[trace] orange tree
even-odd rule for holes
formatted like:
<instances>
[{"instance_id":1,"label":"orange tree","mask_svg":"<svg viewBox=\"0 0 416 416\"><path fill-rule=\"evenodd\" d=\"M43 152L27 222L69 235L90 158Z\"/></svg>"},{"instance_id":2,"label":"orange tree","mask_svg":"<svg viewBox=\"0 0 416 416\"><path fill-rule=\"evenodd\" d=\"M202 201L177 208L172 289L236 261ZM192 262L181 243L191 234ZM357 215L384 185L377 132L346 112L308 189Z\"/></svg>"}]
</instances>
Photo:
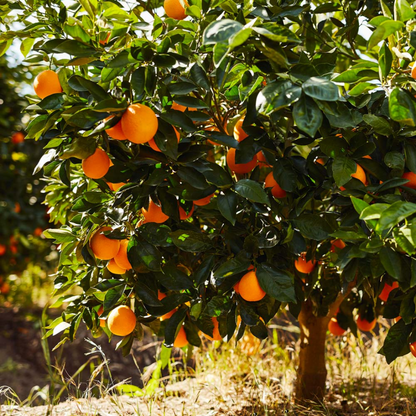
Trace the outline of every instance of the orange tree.
<instances>
[{"instance_id":1,"label":"orange tree","mask_svg":"<svg viewBox=\"0 0 416 416\"><path fill-rule=\"evenodd\" d=\"M200 332L213 339L240 339L247 329L258 338L267 338L267 324L279 310L287 310L300 322L301 338L296 392L299 399L323 397L325 385L325 342L328 328L334 335L374 329L377 317L400 318L390 329L381 352L389 362L415 349L413 325L416 292L415 233L416 146L413 138L416 121L415 85L410 66L415 50L414 11L406 0L388 1L237 2L230 0L149 1L137 3L83 0L68 6L61 2L44 0L30 3L16 2L0 11L6 29L0 37L2 51L18 36L29 63L39 62L29 113L33 116L26 132L46 150L40 162L47 180L46 193L52 219L64 225L47 235L61 245L60 267L54 282L67 311L51 325L49 334L62 333L62 342L73 339L81 320L93 331L123 336L119 346L128 354L134 338L141 337L144 325L165 339L166 347L200 346ZM18 31L9 26L17 18L25 27ZM79 286L83 292L75 296L64 292Z\"/></svg>"},{"instance_id":2,"label":"orange tree","mask_svg":"<svg viewBox=\"0 0 416 416\"><path fill-rule=\"evenodd\" d=\"M41 192L43 186L40 180L40 174L33 176L33 171L42 154L42 149L32 141L25 141L23 132L22 111L29 103L17 93L17 89L22 87L26 79L27 69L19 65L12 68L8 67L4 56L0 60L0 225L0 296L7 296L11 289L8 275L22 272L30 262L46 265L45 256L49 253L50 243L40 237L48 222L45 205L41 205L44 198Z\"/></svg>"}]
</instances>

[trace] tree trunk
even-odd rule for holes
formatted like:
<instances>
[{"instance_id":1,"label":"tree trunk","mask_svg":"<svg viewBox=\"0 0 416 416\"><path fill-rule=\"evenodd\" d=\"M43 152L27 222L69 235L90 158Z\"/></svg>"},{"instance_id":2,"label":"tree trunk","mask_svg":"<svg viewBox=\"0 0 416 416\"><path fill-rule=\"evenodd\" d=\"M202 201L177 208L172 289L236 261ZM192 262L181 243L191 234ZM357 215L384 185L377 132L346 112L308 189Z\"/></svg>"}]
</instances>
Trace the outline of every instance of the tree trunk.
<instances>
[{"instance_id":1,"label":"tree trunk","mask_svg":"<svg viewBox=\"0 0 416 416\"><path fill-rule=\"evenodd\" d=\"M305 301L302 305L301 311L298 318L301 332L300 343L299 366L297 371L296 392L296 399L299 401L311 400L318 401L322 401L325 393L325 387L327 372L325 362L326 338L326 334L330 318L329 316L321 317L317 317L313 314L311 301Z\"/></svg>"}]
</instances>

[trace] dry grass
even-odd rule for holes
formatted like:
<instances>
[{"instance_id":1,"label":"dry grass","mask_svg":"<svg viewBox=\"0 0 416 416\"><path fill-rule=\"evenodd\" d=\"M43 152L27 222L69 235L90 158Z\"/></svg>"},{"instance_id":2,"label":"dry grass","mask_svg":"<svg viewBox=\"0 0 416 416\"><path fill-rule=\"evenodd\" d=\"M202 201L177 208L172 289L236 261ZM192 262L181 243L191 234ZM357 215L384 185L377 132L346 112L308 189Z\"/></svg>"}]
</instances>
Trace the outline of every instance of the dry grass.
<instances>
[{"instance_id":1,"label":"dry grass","mask_svg":"<svg viewBox=\"0 0 416 416\"><path fill-rule=\"evenodd\" d=\"M329 337L328 346L328 393L324 403L307 408L293 404L292 392L296 365L295 336L276 327L271 338L263 342L258 353L249 357L233 344L215 344L207 343L205 347L194 351L194 364L188 366L184 357L170 360L168 376L160 377L155 366L146 373L154 376L148 380L145 390L135 389L136 397L118 394L117 386L108 387L95 381L94 390L100 392L101 399L92 398L92 386L72 399L55 406L50 405L37 407L19 406L18 400L9 393L8 405L2 407L0 415L63 415L73 416L78 415L111 416L115 415L160 416L203 416L226 415L232 416L291 415L295 416L344 415L384 415L416 415L415 397L416 361L411 355L400 358L391 366L386 365L384 358L377 354L387 329L382 326L379 335L371 339L366 336L355 338L351 333L342 338ZM279 341L285 337L285 345Z\"/></svg>"}]
</instances>

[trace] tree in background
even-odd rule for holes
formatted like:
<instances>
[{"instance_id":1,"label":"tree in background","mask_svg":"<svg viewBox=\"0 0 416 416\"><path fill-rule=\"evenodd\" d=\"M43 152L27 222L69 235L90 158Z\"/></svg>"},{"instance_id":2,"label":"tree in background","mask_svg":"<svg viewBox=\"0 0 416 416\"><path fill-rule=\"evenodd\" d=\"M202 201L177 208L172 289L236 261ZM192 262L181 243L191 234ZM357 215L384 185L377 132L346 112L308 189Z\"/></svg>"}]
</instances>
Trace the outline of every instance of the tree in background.
<instances>
[{"instance_id":1,"label":"tree in background","mask_svg":"<svg viewBox=\"0 0 416 416\"><path fill-rule=\"evenodd\" d=\"M299 366L296 390L298 399L322 398L326 386L325 343L328 328L333 335L375 329L378 315L398 320L390 329L381 352L389 362L415 349L416 333L414 329L416 284L415 240L416 150L414 138L416 119L415 85L409 65L415 54L414 10L406 0L393 2L351 1L329 3L321 1L259 2L172 0L137 3L83 0L68 6L58 1L18 2L0 12L6 30L0 37L0 49L6 50L16 36L22 38L22 50L30 63L39 63L29 112L33 118L26 132L46 150L37 169L43 168L48 183L45 189L52 219L63 226L45 233L61 245L60 264L54 285L67 311L51 325L49 334L62 333L62 343L73 339L81 320L95 333L123 336L119 346L126 354L146 326L165 339L164 358L170 347L201 346L201 332L210 339L239 340L247 330L260 339L268 337L267 324L280 310L286 310L299 320L301 332ZM17 18L25 29L14 31L7 25ZM366 22L372 35L365 39L359 27ZM64 294L76 287L83 289L79 295Z\"/></svg>"},{"instance_id":2,"label":"tree in background","mask_svg":"<svg viewBox=\"0 0 416 416\"><path fill-rule=\"evenodd\" d=\"M22 110L29 104L17 91L28 80L24 77L28 70L21 66L9 67L4 56L0 60L0 222L1 226L0 235L0 294L2 302L8 295L13 287L13 282L9 281L8 276L12 274L19 274L26 269L29 263L34 263L46 267L49 263L44 259L50 252L50 242L41 237L43 230L47 228L48 222L47 209L42 203L44 196L40 193L44 185L40 181L40 175L33 176L33 171L42 154L42 149L32 141L25 141L24 126L22 119L23 115Z\"/></svg>"}]
</instances>

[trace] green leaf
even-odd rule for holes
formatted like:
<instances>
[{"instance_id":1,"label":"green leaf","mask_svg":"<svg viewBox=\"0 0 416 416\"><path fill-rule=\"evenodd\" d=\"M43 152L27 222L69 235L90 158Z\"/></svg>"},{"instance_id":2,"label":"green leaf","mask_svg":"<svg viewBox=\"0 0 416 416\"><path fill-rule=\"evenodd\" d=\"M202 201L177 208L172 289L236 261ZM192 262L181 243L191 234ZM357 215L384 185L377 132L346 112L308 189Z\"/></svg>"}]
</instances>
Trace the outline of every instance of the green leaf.
<instances>
[{"instance_id":1,"label":"green leaf","mask_svg":"<svg viewBox=\"0 0 416 416\"><path fill-rule=\"evenodd\" d=\"M308 134L313 138L321 125L323 120L323 116L321 111L314 101L307 97L303 97L293 105L293 114L294 120L297 126L303 131Z\"/></svg>"},{"instance_id":2,"label":"green leaf","mask_svg":"<svg viewBox=\"0 0 416 416\"><path fill-rule=\"evenodd\" d=\"M406 218L416 213L416 204L409 202L398 201L389 206L386 209L382 211L376 230L380 232L386 229L393 227L402 221ZM377 205L382 205L380 204L374 204Z\"/></svg>"},{"instance_id":3,"label":"green leaf","mask_svg":"<svg viewBox=\"0 0 416 416\"><path fill-rule=\"evenodd\" d=\"M260 285L265 292L270 296L281 302L289 302L296 303L297 301L295 291L293 276L284 270L280 270L268 263L261 263L256 270L256 275Z\"/></svg>"},{"instance_id":4,"label":"green leaf","mask_svg":"<svg viewBox=\"0 0 416 416\"><path fill-rule=\"evenodd\" d=\"M366 202L360 199L355 197L351 197L351 200L353 204L354 208L357 212L359 214L361 214L365 208L369 207L370 205Z\"/></svg>"},{"instance_id":5,"label":"green leaf","mask_svg":"<svg viewBox=\"0 0 416 416\"><path fill-rule=\"evenodd\" d=\"M402 22L405 22L415 17L415 13L413 9L410 5L406 0L395 0L394 5L394 14L395 20L398 20Z\"/></svg>"},{"instance_id":6,"label":"green leaf","mask_svg":"<svg viewBox=\"0 0 416 416\"><path fill-rule=\"evenodd\" d=\"M225 193L218 195L217 200L217 205L220 212L224 217L226 219L231 222L232 225L235 225L236 220L237 204L238 200L237 196L234 192L230 191L225 191Z\"/></svg>"},{"instance_id":7,"label":"green leaf","mask_svg":"<svg viewBox=\"0 0 416 416\"><path fill-rule=\"evenodd\" d=\"M331 81L329 81L323 78L315 77L311 77L304 83L302 88L306 95L318 100L327 101L339 101L339 91L338 86Z\"/></svg>"},{"instance_id":8,"label":"green leaf","mask_svg":"<svg viewBox=\"0 0 416 416\"><path fill-rule=\"evenodd\" d=\"M129 260L134 268L140 272L147 271L161 271L162 258L161 254L156 247L144 241L142 241L137 238L131 238L129 242L128 248Z\"/></svg>"},{"instance_id":9,"label":"green leaf","mask_svg":"<svg viewBox=\"0 0 416 416\"><path fill-rule=\"evenodd\" d=\"M206 251L213 247L211 241L207 235L203 233L189 230L177 230L177 231L170 233L170 235L175 246L184 251L189 252L197 252Z\"/></svg>"},{"instance_id":10,"label":"green leaf","mask_svg":"<svg viewBox=\"0 0 416 416\"><path fill-rule=\"evenodd\" d=\"M415 126L416 124L416 105L414 102L414 98L407 92L403 90L396 86L392 91L389 98L389 110L391 118L396 121L402 123L406 125Z\"/></svg>"},{"instance_id":11,"label":"green leaf","mask_svg":"<svg viewBox=\"0 0 416 416\"><path fill-rule=\"evenodd\" d=\"M68 79L68 84L73 90L78 91L86 91L90 92L97 101L101 101L106 99L111 98L105 90L100 86L96 83L77 75L75 75Z\"/></svg>"},{"instance_id":12,"label":"green leaf","mask_svg":"<svg viewBox=\"0 0 416 416\"><path fill-rule=\"evenodd\" d=\"M403 28L404 24L401 22L393 20L386 20L380 24L372 34L368 42L368 50L370 50L377 45L377 44L385 39L399 30Z\"/></svg>"},{"instance_id":13,"label":"green leaf","mask_svg":"<svg viewBox=\"0 0 416 416\"><path fill-rule=\"evenodd\" d=\"M258 95L256 101L256 108L258 112L266 115L271 113L284 107L286 107L295 102L301 97L302 89L298 86L289 81L282 82L274 82L267 85Z\"/></svg>"},{"instance_id":14,"label":"green leaf","mask_svg":"<svg viewBox=\"0 0 416 416\"><path fill-rule=\"evenodd\" d=\"M202 67L197 64L194 64L191 69L190 71L190 75L193 81L200 87L206 90L210 90L210 85L205 71Z\"/></svg>"},{"instance_id":15,"label":"green leaf","mask_svg":"<svg viewBox=\"0 0 416 416\"><path fill-rule=\"evenodd\" d=\"M409 142L405 142L404 145L404 150L406 166L409 170L415 173L416 173L416 148L413 144Z\"/></svg>"},{"instance_id":16,"label":"green leaf","mask_svg":"<svg viewBox=\"0 0 416 416\"><path fill-rule=\"evenodd\" d=\"M234 190L241 196L248 199L253 202L261 203L270 206L270 202L268 198L267 194L263 188L258 182L248 179L240 179L234 186Z\"/></svg>"},{"instance_id":17,"label":"green leaf","mask_svg":"<svg viewBox=\"0 0 416 416\"><path fill-rule=\"evenodd\" d=\"M20 50L24 57L26 57L30 51L36 39L28 37L22 41L20 48Z\"/></svg>"},{"instance_id":18,"label":"green leaf","mask_svg":"<svg viewBox=\"0 0 416 416\"><path fill-rule=\"evenodd\" d=\"M298 36L294 33L288 28L282 25L278 24L274 22L268 22L261 25L253 27L253 30L263 36L273 41L278 42L289 42L302 43Z\"/></svg>"},{"instance_id":19,"label":"green leaf","mask_svg":"<svg viewBox=\"0 0 416 416\"><path fill-rule=\"evenodd\" d=\"M378 87L377 86L377 85L367 82L361 82L356 85L350 90L348 92L349 95L353 97L357 97L370 91Z\"/></svg>"},{"instance_id":20,"label":"green leaf","mask_svg":"<svg viewBox=\"0 0 416 416\"><path fill-rule=\"evenodd\" d=\"M389 122L385 118L377 116L373 114L364 114L363 116L363 120L368 124L374 128L375 132L382 135L387 136L391 135L393 132L392 128Z\"/></svg>"},{"instance_id":21,"label":"green leaf","mask_svg":"<svg viewBox=\"0 0 416 416\"><path fill-rule=\"evenodd\" d=\"M220 20L216 20L209 24L205 30L203 34L203 44L207 45L219 43L228 43L230 38L237 33L242 30L244 26L240 23L238 21L226 19L222 19Z\"/></svg>"},{"instance_id":22,"label":"green leaf","mask_svg":"<svg viewBox=\"0 0 416 416\"><path fill-rule=\"evenodd\" d=\"M72 233L71 231L63 229L49 229L43 231L43 235L47 238L55 239L55 242L58 243L72 242L77 240L77 236Z\"/></svg>"},{"instance_id":23,"label":"green leaf","mask_svg":"<svg viewBox=\"0 0 416 416\"><path fill-rule=\"evenodd\" d=\"M295 228L298 228L302 235L306 237L317 241L321 241L327 239L331 233L335 232L334 231L327 221L322 217L317 214L303 214L298 219L294 220Z\"/></svg>"},{"instance_id":24,"label":"green leaf","mask_svg":"<svg viewBox=\"0 0 416 416\"><path fill-rule=\"evenodd\" d=\"M379 51L379 71L381 76L385 78L389 75L391 69L393 58L392 54L388 45L385 41Z\"/></svg>"},{"instance_id":25,"label":"green leaf","mask_svg":"<svg viewBox=\"0 0 416 416\"><path fill-rule=\"evenodd\" d=\"M383 247L380 251L379 258L384 268L388 274L399 281L403 280L402 279L402 270L400 256L392 249L387 247Z\"/></svg>"},{"instance_id":26,"label":"green leaf","mask_svg":"<svg viewBox=\"0 0 416 416\"><path fill-rule=\"evenodd\" d=\"M394 361L399 356L407 354L409 351L409 343L408 339L412 331L412 325L406 325L403 319L401 319L390 328L386 337L384 343L381 353L385 356L388 364Z\"/></svg>"},{"instance_id":27,"label":"green leaf","mask_svg":"<svg viewBox=\"0 0 416 416\"><path fill-rule=\"evenodd\" d=\"M106 310L110 310L114 308L121 298L123 294L125 289L125 285L121 285L111 289L106 293L104 301L104 309Z\"/></svg>"},{"instance_id":28,"label":"green leaf","mask_svg":"<svg viewBox=\"0 0 416 416\"><path fill-rule=\"evenodd\" d=\"M342 186L351 180L351 175L357 171L357 167L356 163L352 160L344 157L337 157L334 161L332 165L333 175L336 183L338 187Z\"/></svg>"},{"instance_id":29,"label":"green leaf","mask_svg":"<svg viewBox=\"0 0 416 416\"><path fill-rule=\"evenodd\" d=\"M278 163L274 164L273 171L273 176L276 181L282 189L288 192L294 192L297 188L297 175L289 159L280 159Z\"/></svg>"},{"instance_id":30,"label":"green leaf","mask_svg":"<svg viewBox=\"0 0 416 416\"><path fill-rule=\"evenodd\" d=\"M226 278L234 275L239 273L247 271L251 263L249 259L243 256L239 255L227 260L220 265L214 272L214 277L217 279Z\"/></svg>"},{"instance_id":31,"label":"green leaf","mask_svg":"<svg viewBox=\"0 0 416 416\"><path fill-rule=\"evenodd\" d=\"M360 215L360 219L367 221L380 218L383 211L389 208L389 204L377 203L372 205L371 205L366 208L362 211Z\"/></svg>"}]
</instances>

